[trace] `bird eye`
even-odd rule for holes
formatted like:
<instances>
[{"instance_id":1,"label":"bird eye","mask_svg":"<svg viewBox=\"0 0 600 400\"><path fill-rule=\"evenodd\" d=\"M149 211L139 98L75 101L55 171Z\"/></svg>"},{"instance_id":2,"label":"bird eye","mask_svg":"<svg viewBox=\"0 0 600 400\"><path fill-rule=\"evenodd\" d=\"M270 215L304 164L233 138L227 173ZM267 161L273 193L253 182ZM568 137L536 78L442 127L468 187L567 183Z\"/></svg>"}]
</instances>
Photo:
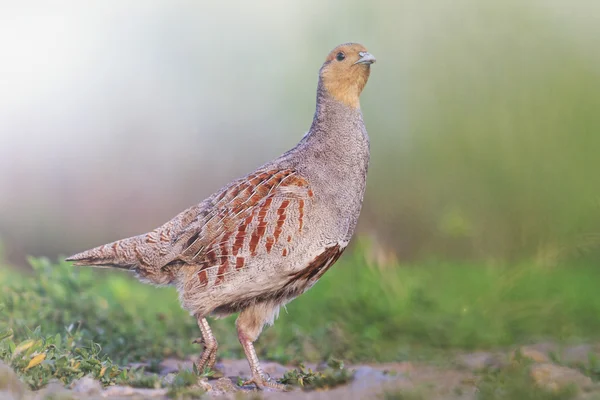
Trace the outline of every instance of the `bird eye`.
<instances>
[{"instance_id":1,"label":"bird eye","mask_svg":"<svg viewBox=\"0 0 600 400\"><path fill-rule=\"evenodd\" d=\"M343 61L345 58L345 54L342 52L338 52L340 53L337 53L336 57L337 61Z\"/></svg>"}]
</instances>

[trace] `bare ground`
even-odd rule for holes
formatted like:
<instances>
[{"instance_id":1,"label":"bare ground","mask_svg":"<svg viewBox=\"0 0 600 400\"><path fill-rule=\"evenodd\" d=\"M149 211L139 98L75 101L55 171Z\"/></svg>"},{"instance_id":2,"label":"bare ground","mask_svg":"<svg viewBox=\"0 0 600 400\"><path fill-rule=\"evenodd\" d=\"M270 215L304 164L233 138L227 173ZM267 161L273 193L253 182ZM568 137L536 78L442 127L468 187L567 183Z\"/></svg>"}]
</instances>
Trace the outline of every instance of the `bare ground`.
<instances>
[{"instance_id":1,"label":"bare ground","mask_svg":"<svg viewBox=\"0 0 600 400\"><path fill-rule=\"evenodd\" d=\"M341 399L345 400L383 398L384 393L418 393L421 399L476 399L482 370L506 367L517 357L514 349L495 352L458 353L443 362L408 362L353 365L345 367L355 371L353 381L327 390L307 392L299 389L284 393L267 390L260 393L260 398L267 399L281 398L286 399ZM583 345L564 347L551 343L541 343L520 348L518 353L530 360L529 373L535 383L552 391L558 391L568 385L574 385L579 389L577 399L600 398L600 385L584 374L576 366L587 365L591 357L600 356L600 345ZM0 364L0 399L40 399L53 398L67 399L108 398L113 399L150 398L167 399L167 389L141 389L115 386L103 389L98 382L85 377L67 389L56 383L38 392L29 392L7 366ZM220 378L201 382L200 385L208 391L202 398L227 398L231 399L248 398L259 394L252 386L238 387L239 377L248 377L250 373L246 360L222 360L216 367L222 374ZM160 374L167 382L181 369L191 369L192 361L167 359L160 366ZM293 367L266 361L262 366L271 377L278 378ZM319 369L319 365L307 365L308 368Z\"/></svg>"}]
</instances>

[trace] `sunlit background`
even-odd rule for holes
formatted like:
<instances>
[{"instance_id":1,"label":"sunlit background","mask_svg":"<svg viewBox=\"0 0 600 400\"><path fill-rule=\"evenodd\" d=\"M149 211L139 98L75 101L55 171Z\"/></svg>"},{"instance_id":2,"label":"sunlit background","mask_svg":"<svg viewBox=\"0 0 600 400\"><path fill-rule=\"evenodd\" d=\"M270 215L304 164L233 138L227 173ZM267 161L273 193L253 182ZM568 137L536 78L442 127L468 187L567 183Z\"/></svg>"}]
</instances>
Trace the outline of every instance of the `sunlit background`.
<instances>
[{"instance_id":1,"label":"sunlit background","mask_svg":"<svg viewBox=\"0 0 600 400\"><path fill-rule=\"evenodd\" d=\"M436 259L490 262L529 260L548 265L577 258L595 259L600 253L600 39L600 3L585 0L473 1L233 1L219 2L115 1L95 2L5 2L0 7L0 235L4 256L12 265L24 265L26 255L55 257L151 230L232 180L291 148L310 126L314 107L317 72L327 53L337 44L350 41L362 42L378 59L361 102L372 145L372 161L359 235L371 238L374 257L404 261Z\"/></svg>"}]
</instances>

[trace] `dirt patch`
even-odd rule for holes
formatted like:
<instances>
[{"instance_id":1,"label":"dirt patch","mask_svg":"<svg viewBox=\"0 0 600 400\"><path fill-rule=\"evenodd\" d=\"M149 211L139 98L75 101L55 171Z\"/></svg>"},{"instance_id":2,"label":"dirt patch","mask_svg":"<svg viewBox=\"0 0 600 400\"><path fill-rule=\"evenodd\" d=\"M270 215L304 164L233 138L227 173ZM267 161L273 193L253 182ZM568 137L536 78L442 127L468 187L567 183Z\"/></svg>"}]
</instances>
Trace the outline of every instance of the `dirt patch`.
<instances>
[{"instance_id":1,"label":"dirt patch","mask_svg":"<svg viewBox=\"0 0 600 400\"><path fill-rule=\"evenodd\" d=\"M506 351L462 353L442 365L431 363L402 362L396 363L353 365L344 367L353 371L353 379L343 385L324 390L306 392L299 388L285 393L267 390L260 393L260 398L267 399L283 398L292 399L325 399L338 398L346 400L373 398L383 398L386 392L390 398L433 399L476 399L481 389L481 382L489 378L488 374L512 368L516 364L523 365L526 377L536 389L540 388L553 393L566 393L564 398L590 398L600 394L600 388L593 373L594 366L585 366L600 355L599 346L585 345L566 347L545 343ZM136 388L124 386L101 387L97 381L84 377L67 388L55 382L38 392L29 392L11 369L4 365L0 365L0 398L5 399L42 399L46 398L77 399L115 399L148 398L165 399L172 395L167 388ZM202 398L250 398L258 393L253 386L240 386L240 382L251 374L246 360L223 360L216 365L220 373L211 379L203 379L187 393L190 399L207 391ZM190 360L166 359L158 367L157 372L162 382L171 385L181 370L191 370L193 366ZM293 367L271 362L263 362L264 370L274 379L279 379ZM321 370L323 365L307 365L306 369Z\"/></svg>"}]
</instances>

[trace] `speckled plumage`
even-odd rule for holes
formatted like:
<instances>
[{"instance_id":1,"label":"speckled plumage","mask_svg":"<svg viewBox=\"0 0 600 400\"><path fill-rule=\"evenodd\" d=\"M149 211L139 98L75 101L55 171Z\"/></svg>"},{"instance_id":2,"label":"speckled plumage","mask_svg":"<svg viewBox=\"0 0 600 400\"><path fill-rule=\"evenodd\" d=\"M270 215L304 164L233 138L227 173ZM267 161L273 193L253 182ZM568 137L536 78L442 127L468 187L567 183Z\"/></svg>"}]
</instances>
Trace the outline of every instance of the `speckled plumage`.
<instances>
[{"instance_id":1,"label":"speckled plumage","mask_svg":"<svg viewBox=\"0 0 600 400\"><path fill-rule=\"evenodd\" d=\"M260 386L276 386L264 378L252 346L266 323L273 323L280 307L310 288L338 259L353 235L362 204L369 160L369 139L363 121L358 98L368 78L373 57L360 45L351 43L338 46L330 53L319 73L316 112L310 129L297 146L248 175L227 185L202 202L184 211L165 224L149 233L118 241L77 254L67 259L78 265L106 266L127 269L135 272L141 280L159 285L176 285L182 306L198 319L206 348L200 363L210 367L214 364L217 344L204 317L211 315L219 317L240 311L237 323L239 336L253 370L253 382Z\"/></svg>"}]
</instances>

